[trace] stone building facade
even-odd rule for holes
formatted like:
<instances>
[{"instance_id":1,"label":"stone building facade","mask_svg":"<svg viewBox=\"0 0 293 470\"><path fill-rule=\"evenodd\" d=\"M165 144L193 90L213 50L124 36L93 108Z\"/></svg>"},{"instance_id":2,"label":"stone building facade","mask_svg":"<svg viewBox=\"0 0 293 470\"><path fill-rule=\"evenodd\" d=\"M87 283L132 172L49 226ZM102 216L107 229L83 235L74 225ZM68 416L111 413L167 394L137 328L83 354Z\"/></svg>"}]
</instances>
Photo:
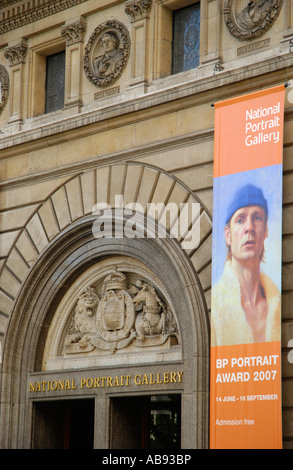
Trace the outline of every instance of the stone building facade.
<instances>
[{"instance_id":1,"label":"stone building facade","mask_svg":"<svg viewBox=\"0 0 293 470\"><path fill-rule=\"evenodd\" d=\"M293 97L293 6L291 0L271 0L256 12L248 12L246 0L3 0L0 4L0 157L1 161L0 200L0 240L1 448L85 447L106 448L148 448L161 444L189 449L209 447L209 361L214 129L214 102L286 82L284 147L282 308L283 446L289 449L293 444L293 366L290 360L290 341L293 337ZM168 203L179 210L196 206L197 244L186 244L187 233L181 231L172 237L175 218L164 213ZM173 435L158 437L150 423L154 416L167 417L174 428ZM143 236L147 210L150 203L162 205L152 215L151 236ZM139 221L132 221L134 202L142 208ZM165 228L165 237L154 236L157 226ZM99 227L101 210L109 215Z\"/></svg>"}]
</instances>

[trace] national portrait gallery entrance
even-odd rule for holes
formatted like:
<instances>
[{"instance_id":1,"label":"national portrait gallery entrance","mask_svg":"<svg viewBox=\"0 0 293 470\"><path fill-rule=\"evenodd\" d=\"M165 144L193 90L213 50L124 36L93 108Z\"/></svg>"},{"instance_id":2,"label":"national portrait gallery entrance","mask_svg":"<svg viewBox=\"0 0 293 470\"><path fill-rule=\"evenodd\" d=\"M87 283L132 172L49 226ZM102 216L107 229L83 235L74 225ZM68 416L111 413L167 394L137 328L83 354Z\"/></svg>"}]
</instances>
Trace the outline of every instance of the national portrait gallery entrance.
<instances>
[{"instance_id":1,"label":"national portrait gallery entrance","mask_svg":"<svg viewBox=\"0 0 293 470\"><path fill-rule=\"evenodd\" d=\"M26 376L26 412L31 416L31 447L37 449L43 448L62 449L86 449L106 447L112 449L181 449L186 429L196 426L198 415L196 407L196 364L203 365L203 359L196 356L189 358L188 350L193 348L188 326L181 325L175 312L179 308L184 311L184 302L180 296L174 297L154 271L141 261L130 256L117 255L104 257L83 271L54 305L54 313L45 336L38 345L42 359L39 368ZM185 335L190 341L184 357L182 339ZM173 271L169 278L177 274ZM179 278L174 285L178 286Z\"/></svg>"},{"instance_id":2,"label":"national portrait gallery entrance","mask_svg":"<svg viewBox=\"0 0 293 470\"><path fill-rule=\"evenodd\" d=\"M184 250L178 240L167 235L163 238L94 236L93 225L97 221L94 213L77 218L53 237L29 270L16 300L8 329L3 364L1 419L7 441L3 446L9 448L60 449L187 449L208 447L209 319L205 297L199 277L191 261L192 251ZM197 246L200 250L208 238L202 236L203 243ZM123 224L129 219L122 213Z\"/></svg>"},{"instance_id":3,"label":"national portrait gallery entrance","mask_svg":"<svg viewBox=\"0 0 293 470\"><path fill-rule=\"evenodd\" d=\"M109 433L111 449L179 449L181 441L181 394L171 394L169 395L150 395L118 397L110 399L110 426ZM62 400L42 401L34 403L33 442L33 449L94 449L94 433L95 399L77 399L75 400Z\"/></svg>"}]
</instances>

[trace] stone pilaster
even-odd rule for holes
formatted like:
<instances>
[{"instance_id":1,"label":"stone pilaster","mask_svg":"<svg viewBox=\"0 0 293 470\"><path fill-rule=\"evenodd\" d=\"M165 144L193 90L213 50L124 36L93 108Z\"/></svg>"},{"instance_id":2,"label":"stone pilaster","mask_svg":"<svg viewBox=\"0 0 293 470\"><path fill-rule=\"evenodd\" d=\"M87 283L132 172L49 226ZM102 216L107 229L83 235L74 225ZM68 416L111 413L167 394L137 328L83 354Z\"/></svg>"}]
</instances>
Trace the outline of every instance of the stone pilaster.
<instances>
[{"instance_id":1,"label":"stone pilaster","mask_svg":"<svg viewBox=\"0 0 293 470\"><path fill-rule=\"evenodd\" d=\"M131 88L143 91L148 82L149 69L148 60L148 52L150 39L149 34L149 17L152 6L152 0L127 0L125 3L125 13L129 16L132 27L132 62L131 81L130 86Z\"/></svg>"},{"instance_id":2,"label":"stone pilaster","mask_svg":"<svg viewBox=\"0 0 293 470\"><path fill-rule=\"evenodd\" d=\"M10 88L9 111L9 123L17 126L18 128L22 124L23 118L23 104L24 98L23 94L24 74L24 66L25 60L27 53L27 46L25 40L20 41L22 42L12 45L5 48L5 57L8 61L10 68Z\"/></svg>"},{"instance_id":3,"label":"stone pilaster","mask_svg":"<svg viewBox=\"0 0 293 470\"><path fill-rule=\"evenodd\" d=\"M82 18L73 23L64 25L61 31L62 37L66 39L66 75L64 105L65 108L76 106L78 111L81 104L81 87L82 65L83 42L86 29L86 21Z\"/></svg>"}]
</instances>

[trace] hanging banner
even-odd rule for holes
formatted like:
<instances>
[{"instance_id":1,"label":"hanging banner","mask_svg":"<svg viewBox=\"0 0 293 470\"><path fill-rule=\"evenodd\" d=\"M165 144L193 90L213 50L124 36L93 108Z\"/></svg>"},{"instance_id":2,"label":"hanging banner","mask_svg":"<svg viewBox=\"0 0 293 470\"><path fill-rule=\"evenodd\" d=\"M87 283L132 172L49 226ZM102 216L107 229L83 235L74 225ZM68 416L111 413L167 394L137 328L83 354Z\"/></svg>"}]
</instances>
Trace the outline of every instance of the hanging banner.
<instances>
[{"instance_id":1,"label":"hanging banner","mask_svg":"<svg viewBox=\"0 0 293 470\"><path fill-rule=\"evenodd\" d=\"M284 97L285 87L279 86L215 104L215 139L214 162L212 288L211 319L210 429L210 447L214 449L249 449L282 448L281 397L281 262L282 240L282 181Z\"/></svg>"}]
</instances>

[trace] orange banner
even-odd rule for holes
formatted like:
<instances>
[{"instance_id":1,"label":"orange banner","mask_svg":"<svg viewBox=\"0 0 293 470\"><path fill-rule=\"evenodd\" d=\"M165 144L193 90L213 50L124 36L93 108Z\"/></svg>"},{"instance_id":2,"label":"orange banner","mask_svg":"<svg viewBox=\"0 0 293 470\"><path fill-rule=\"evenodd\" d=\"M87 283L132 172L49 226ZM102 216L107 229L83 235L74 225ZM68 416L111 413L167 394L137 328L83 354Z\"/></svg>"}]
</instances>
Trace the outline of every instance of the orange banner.
<instances>
[{"instance_id":1,"label":"orange banner","mask_svg":"<svg viewBox=\"0 0 293 470\"><path fill-rule=\"evenodd\" d=\"M282 175L284 96L285 86L279 86L215 104L215 128L213 232L212 296L211 309L210 437L210 447L214 449L282 448L281 396L281 262L282 240Z\"/></svg>"},{"instance_id":2,"label":"orange banner","mask_svg":"<svg viewBox=\"0 0 293 470\"><path fill-rule=\"evenodd\" d=\"M249 95L242 96L215 104L216 111L215 118L215 144L214 167L214 177L231 174L282 163L283 155L283 140L282 136L283 128L284 100L284 85Z\"/></svg>"}]
</instances>

